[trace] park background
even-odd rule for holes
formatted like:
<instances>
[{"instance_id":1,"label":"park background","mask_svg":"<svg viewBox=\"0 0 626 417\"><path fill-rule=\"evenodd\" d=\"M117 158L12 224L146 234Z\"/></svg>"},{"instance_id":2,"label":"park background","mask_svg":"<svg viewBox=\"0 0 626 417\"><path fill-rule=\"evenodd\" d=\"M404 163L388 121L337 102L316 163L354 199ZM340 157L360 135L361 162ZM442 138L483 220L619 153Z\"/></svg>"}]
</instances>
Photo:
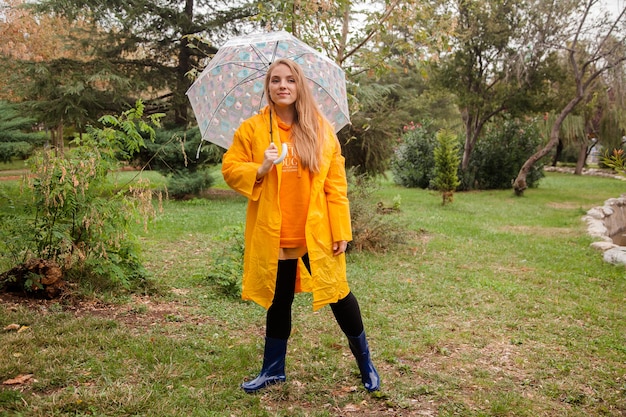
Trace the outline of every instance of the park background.
<instances>
[{"instance_id":1,"label":"park background","mask_svg":"<svg viewBox=\"0 0 626 417\"><path fill-rule=\"evenodd\" d=\"M0 185L1 272L23 268L31 258L59 269L64 291L45 291L44 275L26 269L18 292L2 292L2 322L0 412L6 415L362 415L503 416L622 415L625 411L624 268L603 262L580 220L587 210L623 193L625 183L613 177L623 172L624 7L604 16L601 3L569 1L451 2L193 2L180 2L2 2L0 150L4 180ZM373 396L362 391L346 345L325 310L313 314L307 294L299 297L294 315L297 325L288 356L288 383L257 396L244 395L238 384L258 369L265 312L238 299L244 200L228 190L219 176L220 149L203 143L200 160L192 158L201 141L184 93L210 56L232 35L285 28L329 56L346 70L353 123L338 134L348 164L355 240L348 256L349 280L362 305L374 357L383 379L383 391ZM457 162L454 172L441 170L442 131L453 135L443 159ZM441 177L459 180L453 190L441 190ZM543 166L568 167L573 173L546 172ZM612 177L586 175L597 169Z\"/></svg>"}]
</instances>

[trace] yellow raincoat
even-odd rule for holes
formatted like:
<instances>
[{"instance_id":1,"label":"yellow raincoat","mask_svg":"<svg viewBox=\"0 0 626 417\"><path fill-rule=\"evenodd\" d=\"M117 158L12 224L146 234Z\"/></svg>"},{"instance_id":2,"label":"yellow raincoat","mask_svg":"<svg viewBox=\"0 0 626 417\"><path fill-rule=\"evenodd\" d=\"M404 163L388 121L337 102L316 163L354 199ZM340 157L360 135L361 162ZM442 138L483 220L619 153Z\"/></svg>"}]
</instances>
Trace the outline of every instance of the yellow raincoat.
<instances>
[{"instance_id":1,"label":"yellow raincoat","mask_svg":"<svg viewBox=\"0 0 626 417\"><path fill-rule=\"evenodd\" d=\"M226 183L233 189L248 198L245 233L244 270L242 290L242 299L253 301L267 309L271 304L274 295L278 262L281 224L279 193L283 164L276 165L257 185L256 180L257 170L264 160L264 152L270 143L269 109L267 105L260 113L243 122L235 134L233 143L223 157L222 172ZM332 244L338 241L350 241L352 237L344 158L341 154L340 145L330 124L324 121L324 142L319 173L312 173L311 195L305 230L306 240L311 269L310 275L300 259L296 292L312 292L314 310L344 298L350 292L346 277L346 266L345 253L333 257ZM276 116L273 120L274 144L281 149Z\"/></svg>"}]
</instances>

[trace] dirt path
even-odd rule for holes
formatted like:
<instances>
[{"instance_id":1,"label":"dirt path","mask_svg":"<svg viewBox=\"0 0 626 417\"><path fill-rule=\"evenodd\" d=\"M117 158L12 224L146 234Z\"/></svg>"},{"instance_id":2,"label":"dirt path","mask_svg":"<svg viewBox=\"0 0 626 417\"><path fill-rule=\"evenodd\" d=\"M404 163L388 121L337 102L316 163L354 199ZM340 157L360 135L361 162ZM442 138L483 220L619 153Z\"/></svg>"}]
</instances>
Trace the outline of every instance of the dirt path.
<instances>
[{"instance_id":1,"label":"dirt path","mask_svg":"<svg viewBox=\"0 0 626 417\"><path fill-rule=\"evenodd\" d=\"M6 170L0 171L0 181L18 180L22 178L23 178L24 175L28 174L28 170L24 169L20 170Z\"/></svg>"}]
</instances>

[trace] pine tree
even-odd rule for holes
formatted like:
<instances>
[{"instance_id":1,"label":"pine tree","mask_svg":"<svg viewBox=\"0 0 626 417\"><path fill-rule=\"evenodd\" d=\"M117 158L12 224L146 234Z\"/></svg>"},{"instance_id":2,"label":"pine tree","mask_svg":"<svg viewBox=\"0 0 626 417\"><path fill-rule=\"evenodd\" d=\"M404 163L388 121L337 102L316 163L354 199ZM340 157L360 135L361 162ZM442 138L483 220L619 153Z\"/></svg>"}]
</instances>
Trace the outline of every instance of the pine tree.
<instances>
[{"instance_id":1,"label":"pine tree","mask_svg":"<svg viewBox=\"0 0 626 417\"><path fill-rule=\"evenodd\" d=\"M181 0L165 2L154 0L107 1L95 0L41 0L32 6L39 14L60 16L71 22L79 21L89 23L75 26L75 31L71 34L73 47L84 52L82 59L68 60L56 63L57 68L72 70L71 79L77 81L67 88L78 89L87 79L114 96L105 100L107 107L100 110L101 114L125 110L138 99L142 99L148 113L165 112L176 126L186 126L192 119L188 113L189 105L185 94L192 81L189 74L203 65L203 60L216 52L223 39L238 33L238 27L259 11L252 0L237 2L222 0Z\"/></svg>"},{"instance_id":2,"label":"pine tree","mask_svg":"<svg viewBox=\"0 0 626 417\"><path fill-rule=\"evenodd\" d=\"M10 162L13 158L25 159L31 154L35 146L41 145L45 140L45 133L32 131L36 121L31 117L22 116L20 111L18 105L4 101L0 101L0 162Z\"/></svg>"},{"instance_id":3,"label":"pine tree","mask_svg":"<svg viewBox=\"0 0 626 417\"><path fill-rule=\"evenodd\" d=\"M442 192L442 205L452 203L454 191L460 185L460 181L458 177L458 169L460 162L460 158L458 148L458 142L455 134L446 130L441 130L436 134L437 144L434 150L435 164L435 174L433 184L436 189Z\"/></svg>"}]
</instances>

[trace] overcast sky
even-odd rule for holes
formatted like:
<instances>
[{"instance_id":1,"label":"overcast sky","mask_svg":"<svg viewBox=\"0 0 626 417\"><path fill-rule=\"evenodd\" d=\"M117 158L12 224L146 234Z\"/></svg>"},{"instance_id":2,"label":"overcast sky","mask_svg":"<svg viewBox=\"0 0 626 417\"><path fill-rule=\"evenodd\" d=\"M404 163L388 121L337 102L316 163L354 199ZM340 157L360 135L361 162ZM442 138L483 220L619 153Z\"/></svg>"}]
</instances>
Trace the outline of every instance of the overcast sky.
<instances>
[{"instance_id":1,"label":"overcast sky","mask_svg":"<svg viewBox=\"0 0 626 417\"><path fill-rule=\"evenodd\" d=\"M601 1L609 11L616 15L625 7L626 7L626 0L601 0Z\"/></svg>"}]
</instances>

